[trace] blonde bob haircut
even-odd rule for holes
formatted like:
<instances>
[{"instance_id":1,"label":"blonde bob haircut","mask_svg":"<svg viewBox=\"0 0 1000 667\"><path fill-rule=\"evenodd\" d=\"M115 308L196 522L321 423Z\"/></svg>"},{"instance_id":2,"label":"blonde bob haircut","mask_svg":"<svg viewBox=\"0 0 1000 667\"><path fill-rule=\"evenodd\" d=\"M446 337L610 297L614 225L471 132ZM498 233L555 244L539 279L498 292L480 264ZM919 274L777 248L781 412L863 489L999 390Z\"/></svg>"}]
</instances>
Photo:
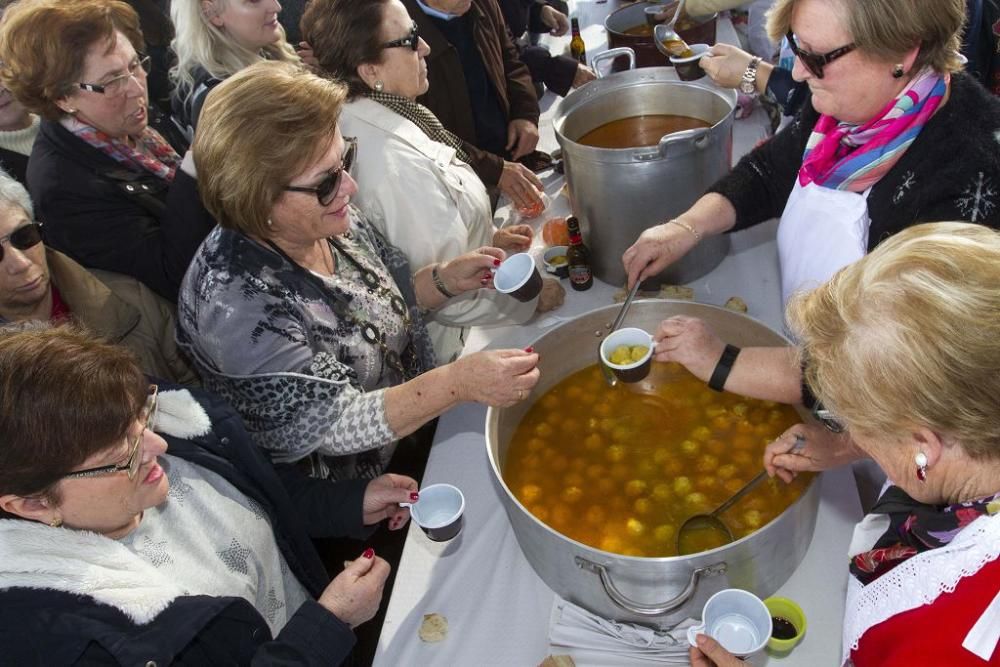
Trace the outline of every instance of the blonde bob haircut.
<instances>
[{"instance_id":1,"label":"blonde bob haircut","mask_svg":"<svg viewBox=\"0 0 1000 667\"><path fill-rule=\"evenodd\" d=\"M243 2L247 0L171 0L170 13L175 31L172 47L177 57L177 63L170 71L171 78L178 89L183 90L188 98L195 92L194 72L197 67L202 67L212 78L223 79L252 64L266 59L299 63L299 58L292 47L286 42L283 27L279 39L263 48L260 52L254 52L242 46L225 31L213 25L210 21L211 16L223 12L231 2Z\"/></svg>"},{"instance_id":2,"label":"blonde bob haircut","mask_svg":"<svg viewBox=\"0 0 1000 667\"><path fill-rule=\"evenodd\" d=\"M346 97L346 88L342 83L315 75L302 66L284 62L260 62L244 69L222 82L208 94L192 148L202 201L222 227L265 238L270 236L267 222L273 205L284 193L283 188L298 174L321 157L329 148L334 138L341 109Z\"/></svg>"},{"instance_id":3,"label":"blonde bob haircut","mask_svg":"<svg viewBox=\"0 0 1000 667\"><path fill-rule=\"evenodd\" d=\"M799 340L806 369L806 378L817 397L857 435L894 443L921 426L956 442L974 459L1000 459L1000 411L996 408L1000 390L1000 232L982 226L955 222L916 225L889 238L866 257L838 272L828 283L813 291L797 295L789 305L788 320Z\"/></svg>"},{"instance_id":4,"label":"blonde bob haircut","mask_svg":"<svg viewBox=\"0 0 1000 667\"><path fill-rule=\"evenodd\" d=\"M962 32L966 18L964 0L824 0L837 10L843 26L852 37L857 49L877 59L894 63L915 46L921 47L911 70L914 74L927 65L939 73L960 71L963 67L959 54ZM779 44L791 27L792 10L798 0L775 0L769 12L767 30L772 40Z\"/></svg>"}]
</instances>

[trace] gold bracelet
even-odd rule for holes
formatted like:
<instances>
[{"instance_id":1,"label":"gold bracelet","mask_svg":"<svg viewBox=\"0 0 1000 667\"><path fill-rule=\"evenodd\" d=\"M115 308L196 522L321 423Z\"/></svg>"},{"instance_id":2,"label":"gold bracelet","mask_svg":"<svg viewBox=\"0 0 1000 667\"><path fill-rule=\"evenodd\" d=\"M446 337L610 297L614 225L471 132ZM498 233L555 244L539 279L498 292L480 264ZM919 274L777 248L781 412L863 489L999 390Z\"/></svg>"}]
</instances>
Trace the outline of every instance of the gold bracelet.
<instances>
[{"instance_id":1,"label":"gold bracelet","mask_svg":"<svg viewBox=\"0 0 1000 667\"><path fill-rule=\"evenodd\" d=\"M687 223L677 219L671 219L665 224L675 224L679 226L687 231L695 237L696 243L700 242L702 239L702 233Z\"/></svg>"},{"instance_id":2,"label":"gold bracelet","mask_svg":"<svg viewBox=\"0 0 1000 667\"><path fill-rule=\"evenodd\" d=\"M438 270L440 264L435 264L432 269L432 273L431 273L433 282L438 291L447 298L451 299L457 296L449 291L444 284Z\"/></svg>"}]
</instances>

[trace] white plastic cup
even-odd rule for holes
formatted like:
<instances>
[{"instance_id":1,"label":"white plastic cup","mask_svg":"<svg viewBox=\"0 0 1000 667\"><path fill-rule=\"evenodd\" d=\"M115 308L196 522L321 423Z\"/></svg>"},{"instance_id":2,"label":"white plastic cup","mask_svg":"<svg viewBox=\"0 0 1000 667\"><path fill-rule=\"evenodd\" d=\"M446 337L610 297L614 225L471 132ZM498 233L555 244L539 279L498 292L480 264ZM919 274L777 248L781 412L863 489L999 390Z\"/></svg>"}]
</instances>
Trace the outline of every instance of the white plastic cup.
<instances>
[{"instance_id":1,"label":"white plastic cup","mask_svg":"<svg viewBox=\"0 0 1000 667\"><path fill-rule=\"evenodd\" d=\"M506 258L494 272L494 286L497 291L509 295L522 302L527 302L537 297L542 288L542 278L536 267L534 258L529 253L517 253Z\"/></svg>"},{"instance_id":2,"label":"white plastic cup","mask_svg":"<svg viewBox=\"0 0 1000 667\"><path fill-rule=\"evenodd\" d=\"M739 589L725 589L713 595L703 607L702 622L687 629L689 643L696 647L696 637L700 634L705 634L713 638L724 648L737 657L747 657L760 651L767 645L772 633L772 622L770 613L762 600L752 593Z\"/></svg>"},{"instance_id":3,"label":"white plastic cup","mask_svg":"<svg viewBox=\"0 0 1000 667\"><path fill-rule=\"evenodd\" d=\"M419 500L415 503L401 503L401 506L409 507L412 519L432 541L447 541L458 535L462 528L465 499L461 491L456 486L441 483L419 489Z\"/></svg>"}]
</instances>

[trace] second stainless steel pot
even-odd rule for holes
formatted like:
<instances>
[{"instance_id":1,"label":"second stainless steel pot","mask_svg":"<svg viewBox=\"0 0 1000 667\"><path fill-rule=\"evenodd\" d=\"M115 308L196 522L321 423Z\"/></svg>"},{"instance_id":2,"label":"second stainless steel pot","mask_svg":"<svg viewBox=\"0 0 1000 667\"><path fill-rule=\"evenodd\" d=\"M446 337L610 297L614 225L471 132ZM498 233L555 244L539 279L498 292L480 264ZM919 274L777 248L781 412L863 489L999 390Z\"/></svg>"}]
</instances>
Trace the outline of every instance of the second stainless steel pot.
<instances>
[{"instance_id":1,"label":"second stainless steel pot","mask_svg":"<svg viewBox=\"0 0 1000 667\"><path fill-rule=\"evenodd\" d=\"M594 274L606 282L621 286L626 278L620 257L645 228L665 221L689 208L714 182L731 170L733 112L736 105L736 93L706 84L679 82L672 68L645 68L613 74L584 86L563 99L555 115L554 128L563 153L571 203L592 252ZM577 143L584 134L608 122L652 113L695 117L709 123L711 127L666 135L654 147L603 149ZM687 256L647 282L651 286L661 282L681 284L693 281L712 270L725 256L730 245L726 235L703 239Z\"/></svg>"}]
</instances>

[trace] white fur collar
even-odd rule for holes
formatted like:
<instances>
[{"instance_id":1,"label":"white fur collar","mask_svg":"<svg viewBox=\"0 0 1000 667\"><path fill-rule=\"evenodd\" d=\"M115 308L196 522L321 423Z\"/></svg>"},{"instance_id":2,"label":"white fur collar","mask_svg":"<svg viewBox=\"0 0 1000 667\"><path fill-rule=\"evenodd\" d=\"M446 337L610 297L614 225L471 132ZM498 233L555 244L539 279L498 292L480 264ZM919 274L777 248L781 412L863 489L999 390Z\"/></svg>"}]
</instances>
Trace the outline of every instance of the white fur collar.
<instances>
[{"instance_id":1,"label":"white fur collar","mask_svg":"<svg viewBox=\"0 0 1000 667\"><path fill-rule=\"evenodd\" d=\"M211 422L206 412L188 390L184 389L162 391L157 396L157 412L154 428L156 432L184 439L188 439L199 436L206 435L211 430Z\"/></svg>"},{"instance_id":2,"label":"white fur collar","mask_svg":"<svg viewBox=\"0 0 1000 667\"><path fill-rule=\"evenodd\" d=\"M117 608L138 624L148 624L176 598L185 594L184 590L169 581L154 567L116 541L95 533L52 527L25 520L0 520L0 589L17 587L55 590L88 596L100 602Z\"/></svg>"}]
</instances>

